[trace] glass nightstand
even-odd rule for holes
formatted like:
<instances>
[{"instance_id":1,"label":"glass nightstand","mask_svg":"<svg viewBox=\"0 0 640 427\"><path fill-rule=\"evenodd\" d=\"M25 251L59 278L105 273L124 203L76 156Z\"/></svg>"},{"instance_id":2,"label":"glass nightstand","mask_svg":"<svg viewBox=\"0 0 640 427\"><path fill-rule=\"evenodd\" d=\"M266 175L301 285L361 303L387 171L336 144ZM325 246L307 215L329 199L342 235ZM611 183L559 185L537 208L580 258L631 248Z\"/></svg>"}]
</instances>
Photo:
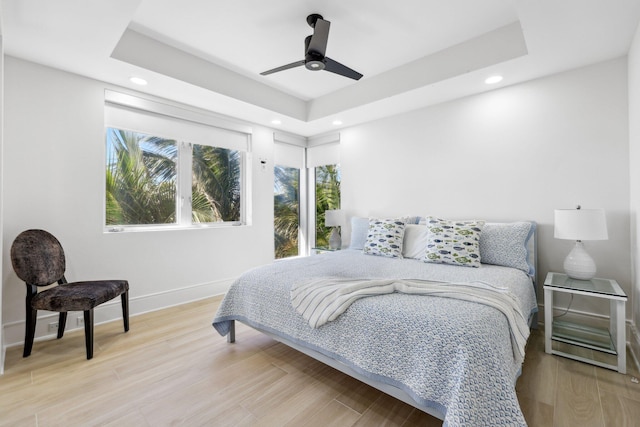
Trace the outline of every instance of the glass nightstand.
<instances>
[{"instance_id":1,"label":"glass nightstand","mask_svg":"<svg viewBox=\"0 0 640 427\"><path fill-rule=\"evenodd\" d=\"M554 354L618 371L622 374L626 373L626 352L625 307L627 296L615 280L595 278L590 280L583 280L571 279L565 274L549 272L547 276L544 285L545 323L545 353ZM597 298L608 299L610 303L610 316L609 329L596 328L569 322L553 320L553 300L554 292L562 292L577 295L583 295ZM553 349L552 340L617 356L617 366Z\"/></svg>"}]
</instances>

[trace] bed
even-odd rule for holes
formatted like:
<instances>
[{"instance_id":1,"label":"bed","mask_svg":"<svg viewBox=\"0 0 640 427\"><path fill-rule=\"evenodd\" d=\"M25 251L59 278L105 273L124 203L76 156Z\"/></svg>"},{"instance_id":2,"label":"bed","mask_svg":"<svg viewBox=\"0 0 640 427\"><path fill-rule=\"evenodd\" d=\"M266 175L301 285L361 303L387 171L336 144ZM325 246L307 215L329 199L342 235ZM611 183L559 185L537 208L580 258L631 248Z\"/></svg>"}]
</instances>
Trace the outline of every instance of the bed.
<instances>
[{"instance_id":1,"label":"bed","mask_svg":"<svg viewBox=\"0 0 640 427\"><path fill-rule=\"evenodd\" d=\"M239 321L333 367L440 419L448 426L475 425L526 425L515 391L515 383L521 371L529 328L535 324L537 308L535 290L535 222L489 223L482 221L449 221L427 217L422 224L410 224L407 218L383 220L382 240L373 219L353 218L350 249L279 261L247 271L233 283L215 314L213 325L219 334L234 342L234 321ZM316 305L299 302L315 300ZM327 294L334 298L327 303Z\"/></svg>"}]
</instances>

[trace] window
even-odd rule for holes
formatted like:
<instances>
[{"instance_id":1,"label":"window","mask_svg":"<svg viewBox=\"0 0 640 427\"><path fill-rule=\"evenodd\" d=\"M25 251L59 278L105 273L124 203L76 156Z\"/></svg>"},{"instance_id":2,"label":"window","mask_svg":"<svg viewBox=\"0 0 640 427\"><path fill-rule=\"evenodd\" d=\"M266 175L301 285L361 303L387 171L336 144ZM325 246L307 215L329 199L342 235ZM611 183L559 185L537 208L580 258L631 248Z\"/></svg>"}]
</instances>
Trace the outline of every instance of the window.
<instances>
[{"instance_id":1,"label":"window","mask_svg":"<svg viewBox=\"0 0 640 427\"><path fill-rule=\"evenodd\" d=\"M315 183L309 190L311 203L310 214L314 216L310 219L312 238L311 236L312 245L319 247L329 246L329 239L332 229L325 226L325 210L340 209L341 190L340 192L341 177L339 165L340 161L340 135L335 134L308 141L310 145L307 149L307 166Z\"/></svg>"},{"instance_id":2,"label":"window","mask_svg":"<svg viewBox=\"0 0 640 427\"><path fill-rule=\"evenodd\" d=\"M331 228L325 226L325 211L336 209L340 209L340 187L341 179L339 165L323 165L315 168L315 197L316 219L315 225L316 231L316 247L322 247L329 246L329 239L331 232Z\"/></svg>"},{"instance_id":3,"label":"window","mask_svg":"<svg viewBox=\"0 0 640 427\"><path fill-rule=\"evenodd\" d=\"M118 231L125 229L155 226L189 227L198 224L242 224L247 222L247 172L249 137L247 133L211 126L207 121L217 121L203 114L108 91L105 111L106 129L106 180L105 223L109 230Z\"/></svg>"},{"instance_id":4,"label":"window","mask_svg":"<svg viewBox=\"0 0 640 427\"><path fill-rule=\"evenodd\" d=\"M106 203L106 226L120 225L171 224L177 222L176 195L177 171L176 163L177 157L177 144L175 140L166 139L141 133L111 128L107 128Z\"/></svg>"},{"instance_id":5,"label":"window","mask_svg":"<svg viewBox=\"0 0 640 427\"><path fill-rule=\"evenodd\" d=\"M275 258L278 259L299 255L299 239L300 181L300 169L296 168L276 165L274 171L274 226Z\"/></svg>"},{"instance_id":6,"label":"window","mask_svg":"<svg viewBox=\"0 0 640 427\"><path fill-rule=\"evenodd\" d=\"M305 150L300 141L284 142L274 137L274 247L276 259L302 255L306 254L306 208L305 204L306 198L306 176L304 164L305 158Z\"/></svg>"},{"instance_id":7,"label":"window","mask_svg":"<svg viewBox=\"0 0 640 427\"><path fill-rule=\"evenodd\" d=\"M241 222L241 152L234 150L197 144L192 145L192 172L191 215L192 222L197 223L222 222Z\"/></svg>"},{"instance_id":8,"label":"window","mask_svg":"<svg viewBox=\"0 0 640 427\"><path fill-rule=\"evenodd\" d=\"M339 135L330 135L308 140L287 135L274 133L274 246L276 259L309 254L312 247L328 246L331 229L324 226L325 210L340 209L340 186L341 178L339 166Z\"/></svg>"}]
</instances>

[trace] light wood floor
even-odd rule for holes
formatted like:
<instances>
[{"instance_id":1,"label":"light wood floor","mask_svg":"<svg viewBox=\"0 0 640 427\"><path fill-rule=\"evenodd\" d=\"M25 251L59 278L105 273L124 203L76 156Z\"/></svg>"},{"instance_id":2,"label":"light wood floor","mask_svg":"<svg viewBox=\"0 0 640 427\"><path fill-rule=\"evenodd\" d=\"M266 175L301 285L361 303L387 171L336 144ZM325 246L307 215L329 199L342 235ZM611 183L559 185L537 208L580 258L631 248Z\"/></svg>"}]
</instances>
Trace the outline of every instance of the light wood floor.
<instances>
[{"instance_id":1,"label":"light wood floor","mask_svg":"<svg viewBox=\"0 0 640 427\"><path fill-rule=\"evenodd\" d=\"M86 361L83 331L69 332L63 339L35 342L31 357L22 359L22 348L12 348L7 351L4 377L0 377L0 426L276 426L441 426L440 421L317 362L242 325L237 324L237 343L230 345L209 325L220 299L214 298L131 318L131 331L123 334L121 321L96 326L94 359ZM640 385L630 382L633 376L638 377L638 371L629 363L630 374L625 375L543 353L543 333L536 331L530 339L523 373L517 384L518 395L529 426L640 426Z\"/></svg>"}]
</instances>

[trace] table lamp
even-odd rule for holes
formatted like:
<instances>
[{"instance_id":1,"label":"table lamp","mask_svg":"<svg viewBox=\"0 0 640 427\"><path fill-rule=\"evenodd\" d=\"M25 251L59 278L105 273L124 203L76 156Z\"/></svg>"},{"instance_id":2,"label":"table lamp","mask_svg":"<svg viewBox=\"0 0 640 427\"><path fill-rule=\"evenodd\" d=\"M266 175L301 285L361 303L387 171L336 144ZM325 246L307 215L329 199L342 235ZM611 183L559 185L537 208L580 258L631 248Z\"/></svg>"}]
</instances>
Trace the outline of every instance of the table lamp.
<instances>
[{"instance_id":1,"label":"table lamp","mask_svg":"<svg viewBox=\"0 0 640 427\"><path fill-rule=\"evenodd\" d=\"M595 276L596 270L596 266L594 260L587 252L582 242L584 240L608 240L606 221L604 209L583 209L579 206L575 209L559 209L555 210L554 229L554 237L560 239L575 240L576 244L564 261L564 269L566 274L572 278L582 280L589 280Z\"/></svg>"},{"instance_id":2,"label":"table lamp","mask_svg":"<svg viewBox=\"0 0 640 427\"><path fill-rule=\"evenodd\" d=\"M326 210L325 213L325 227L333 227L329 240L329 247L335 250L341 248L342 239L340 234L339 227L343 225L345 218L344 211L340 210Z\"/></svg>"}]
</instances>

